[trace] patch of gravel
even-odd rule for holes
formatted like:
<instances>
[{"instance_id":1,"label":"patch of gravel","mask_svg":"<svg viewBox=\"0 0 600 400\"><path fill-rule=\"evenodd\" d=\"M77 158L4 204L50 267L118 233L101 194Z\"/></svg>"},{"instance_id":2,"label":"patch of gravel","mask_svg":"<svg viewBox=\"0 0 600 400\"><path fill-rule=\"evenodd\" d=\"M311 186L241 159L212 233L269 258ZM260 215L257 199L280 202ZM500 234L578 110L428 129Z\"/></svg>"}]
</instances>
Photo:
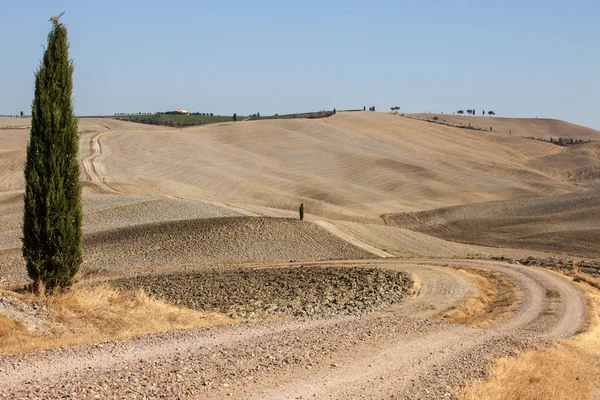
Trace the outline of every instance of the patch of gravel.
<instances>
[{"instance_id":1,"label":"patch of gravel","mask_svg":"<svg viewBox=\"0 0 600 400\"><path fill-rule=\"evenodd\" d=\"M174 332L148 336L127 342L56 349L22 356L0 357L0 377L3 365L7 372L24 364L33 363L32 368L43 365L44 361L64 357L90 364L42 379L34 375L25 382L0 388L0 395L12 398L193 398L212 399L235 398L261 398L262 388L267 392L297 378L314 379L322 385L330 378L335 383L336 373L349 369L356 380L348 383L346 390L325 398L372 399L394 398L435 399L457 398L449 387L460 387L468 380L486 378L491 356L513 354L514 347L523 349L535 346L534 342L513 339L513 335L490 336L460 327L454 328L465 334L465 342L435 343L435 338L443 337L449 325L425 320L387 316L343 317L335 319L264 322L190 332ZM417 355L411 354L411 346L406 346L406 355L391 353L396 359L378 359L405 342L421 348ZM322 398L319 385L303 389L304 398ZM167 343L176 350L165 355L160 349L160 342ZM391 364L392 368L378 372L379 362ZM357 356L368 359L364 363L354 363ZM102 360L103 354L110 357L107 366ZM281 394L278 398L302 398ZM222 337L228 331L227 340Z\"/></svg>"},{"instance_id":2,"label":"patch of gravel","mask_svg":"<svg viewBox=\"0 0 600 400\"><path fill-rule=\"evenodd\" d=\"M307 267L292 267L286 268L217 270L161 275L147 275L126 279L109 280L112 286L125 290L133 290L142 289L146 292L164 299L169 302L200 310L213 310L224 313L234 318L260 318L273 315L282 316L301 316L362 315L401 301L412 293L412 280L407 273L371 268Z\"/></svg>"},{"instance_id":3,"label":"patch of gravel","mask_svg":"<svg viewBox=\"0 0 600 400\"><path fill-rule=\"evenodd\" d=\"M47 313L47 310L45 306L31 305L27 304L12 296L0 295L0 316L4 316L10 319L14 319L22 323L31 331L43 331L43 328Z\"/></svg>"},{"instance_id":4,"label":"patch of gravel","mask_svg":"<svg viewBox=\"0 0 600 400\"><path fill-rule=\"evenodd\" d=\"M525 259L518 260L519 263L523 265L532 265L562 271L573 272L576 266L578 271L586 273L594 277L600 278L600 260L575 260L571 258L547 257L549 258L529 257Z\"/></svg>"}]
</instances>

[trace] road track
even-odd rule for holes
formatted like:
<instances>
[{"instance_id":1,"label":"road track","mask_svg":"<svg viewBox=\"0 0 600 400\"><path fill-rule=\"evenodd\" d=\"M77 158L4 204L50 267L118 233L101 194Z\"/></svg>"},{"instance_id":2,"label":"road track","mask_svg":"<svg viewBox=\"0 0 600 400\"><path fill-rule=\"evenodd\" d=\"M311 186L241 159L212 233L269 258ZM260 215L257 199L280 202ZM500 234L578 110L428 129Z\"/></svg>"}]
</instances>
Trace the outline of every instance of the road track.
<instances>
[{"instance_id":1,"label":"road track","mask_svg":"<svg viewBox=\"0 0 600 400\"><path fill-rule=\"evenodd\" d=\"M585 304L582 294L565 278L546 270L497 262L468 260L405 260L380 259L371 260L311 262L303 265L374 266L406 271L417 276L421 284L420 292L410 301L364 318L349 317L258 322L233 326L152 335L128 341L52 350L17 356L0 358L0 395L11 397L46 397L67 396L75 389L77 398L140 397L140 392L151 398L162 396L171 397L219 399L229 395L233 398L264 399L296 398L315 395L319 398L388 398L393 395L403 398L438 398L466 380L481 377L487 363L486 356L504 354L511 349L572 335L583 326L585 319ZM442 309L451 307L475 287L457 271L439 265L485 268L502 274L515 283L522 295L521 304L511 317L489 328L475 329L460 325L433 322L423 319Z\"/></svg>"},{"instance_id":2,"label":"road track","mask_svg":"<svg viewBox=\"0 0 600 400\"><path fill-rule=\"evenodd\" d=\"M358 398L447 398L453 396L452 390L470 380L484 377L490 357L507 354L512 350L574 335L585 324L585 303L583 295L565 278L547 270L492 261L470 260L402 260L385 258L369 260L339 260L311 262L252 264L254 268L301 265L393 268L413 274L420 283L419 292L406 302L366 317L261 321L231 326L151 335L127 341L56 349L0 358L0 397L15 398L177 398L219 399L224 398L260 399L311 398L353 399ZM485 329L428 321L428 317L454 306L466 296L476 292L475 285L457 271L443 266L484 268L501 274L515 283L521 295L518 307L510 317ZM101 132L90 139L90 153L83 162L86 179L111 193L120 193L112 188L99 176L94 162L102 153L101 138L109 132ZM367 247L342 232L331 222L319 224L345 240L381 257L389 257L382 250Z\"/></svg>"},{"instance_id":3,"label":"road track","mask_svg":"<svg viewBox=\"0 0 600 400\"><path fill-rule=\"evenodd\" d=\"M83 160L83 168L85 175L87 181L92 183L109 193L120 193L105 182L104 178L98 174L94 161L103 154L100 139L105 135L113 131L105 131L95 134L90 140L90 152Z\"/></svg>"}]
</instances>

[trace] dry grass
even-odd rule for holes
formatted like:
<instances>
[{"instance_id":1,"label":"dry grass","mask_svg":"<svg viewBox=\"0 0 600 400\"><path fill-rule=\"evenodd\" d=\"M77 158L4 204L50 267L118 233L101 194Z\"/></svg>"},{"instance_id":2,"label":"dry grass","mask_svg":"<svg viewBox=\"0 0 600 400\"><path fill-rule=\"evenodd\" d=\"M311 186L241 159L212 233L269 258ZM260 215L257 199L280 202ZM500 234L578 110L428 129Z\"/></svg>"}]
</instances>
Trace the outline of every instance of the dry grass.
<instances>
[{"instance_id":1,"label":"dry grass","mask_svg":"<svg viewBox=\"0 0 600 400\"><path fill-rule=\"evenodd\" d=\"M574 280L577 281L584 282L597 289L600 290L600 278L593 277L588 274L580 273L576 271L573 275Z\"/></svg>"},{"instance_id":2,"label":"dry grass","mask_svg":"<svg viewBox=\"0 0 600 400\"><path fill-rule=\"evenodd\" d=\"M461 397L466 400L509 400L516 399L527 400L539 399L572 400L597 398L600 394L600 291L581 283L577 285L585 291L589 306L590 325L586 331L572 338L559 341L555 347L524 352L515 358L504 358L497 360L491 372L490 380L477 382L465 389Z\"/></svg>"},{"instance_id":3,"label":"dry grass","mask_svg":"<svg viewBox=\"0 0 600 400\"><path fill-rule=\"evenodd\" d=\"M514 284L500 274L483 269L475 268L455 268L467 276L467 278L475 283L479 293L464 297L460 302L449 309L443 311L434 316L434 319L442 321L463 324L473 327L486 327L506 317L515 309L518 304L520 297Z\"/></svg>"},{"instance_id":4,"label":"dry grass","mask_svg":"<svg viewBox=\"0 0 600 400\"><path fill-rule=\"evenodd\" d=\"M227 324L235 321L221 314L196 311L170 305L162 301L150 297L141 291L134 293L120 292L103 285L86 286L79 284L66 293L37 297L31 294L20 295L4 292L26 303L46 307L46 317L43 329L36 331L30 331L19 321L0 316L0 355L5 355L60 346L95 343L111 340L120 340L151 333L212 326Z\"/></svg>"}]
</instances>

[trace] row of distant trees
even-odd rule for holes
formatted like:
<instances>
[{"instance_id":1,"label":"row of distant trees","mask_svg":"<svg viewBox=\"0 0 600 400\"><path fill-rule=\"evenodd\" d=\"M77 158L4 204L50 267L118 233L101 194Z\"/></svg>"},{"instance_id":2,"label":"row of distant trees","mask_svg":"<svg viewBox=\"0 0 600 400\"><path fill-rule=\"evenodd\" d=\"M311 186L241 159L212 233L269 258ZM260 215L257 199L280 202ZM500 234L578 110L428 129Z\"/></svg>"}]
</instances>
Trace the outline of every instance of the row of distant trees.
<instances>
[{"instance_id":1,"label":"row of distant trees","mask_svg":"<svg viewBox=\"0 0 600 400\"><path fill-rule=\"evenodd\" d=\"M121 116L142 115L148 115L169 114L177 114L177 113L166 111L168 112L145 113L147 112L127 113L114 113L114 116ZM189 115L214 116L214 114L212 113L207 113L195 112L193 113L189 113Z\"/></svg>"},{"instance_id":2,"label":"row of distant trees","mask_svg":"<svg viewBox=\"0 0 600 400\"><path fill-rule=\"evenodd\" d=\"M474 109L470 109L466 110L466 112L467 114L475 116L476 114L476 110ZM456 113L460 115L464 115L465 113L465 111L461 109L462 110L458 110ZM495 112L490 110L487 113L490 117L495 115ZM487 111L483 110L482 113L483 116L485 116Z\"/></svg>"},{"instance_id":3,"label":"row of distant trees","mask_svg":"<svg viewBox=\"0 0 600 400\"><path fill-rule=\"evenodd\" d=\"M20 118L26 117L28 116L23 114L25 113L22 111L21 110L20 115L0 115L0 118L15 118L22 117Z\"/></svg>"}]
</instances>

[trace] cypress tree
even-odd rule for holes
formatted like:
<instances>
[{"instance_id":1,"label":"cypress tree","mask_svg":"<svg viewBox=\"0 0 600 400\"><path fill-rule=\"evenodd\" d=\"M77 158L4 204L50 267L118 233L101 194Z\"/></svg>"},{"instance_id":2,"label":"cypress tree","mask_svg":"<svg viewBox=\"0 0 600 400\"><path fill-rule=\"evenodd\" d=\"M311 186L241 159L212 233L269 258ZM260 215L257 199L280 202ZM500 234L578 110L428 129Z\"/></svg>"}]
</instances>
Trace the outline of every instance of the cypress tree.
<instances>
[{"instance_id":1,"label":"cypress tree","mask_svg":"<svg viewBox=\"0 0 600 400\"><path fill-rule=\"evenodd\" d=\"M67 29L60 21L60 16L51 18L53 24L41 64L35 75L35 94L32 106L32 117L30 139L28 144L26 164L24 172L26 184L24 199L23 240L22 252L27 264L27 270L37 292L42 285L49 291L70 285L81 264L82 222L81 187L79 176L77 121L74 114L72 99L72 86L73 64L68 55Z\"/></svg>"}]
</instances>

